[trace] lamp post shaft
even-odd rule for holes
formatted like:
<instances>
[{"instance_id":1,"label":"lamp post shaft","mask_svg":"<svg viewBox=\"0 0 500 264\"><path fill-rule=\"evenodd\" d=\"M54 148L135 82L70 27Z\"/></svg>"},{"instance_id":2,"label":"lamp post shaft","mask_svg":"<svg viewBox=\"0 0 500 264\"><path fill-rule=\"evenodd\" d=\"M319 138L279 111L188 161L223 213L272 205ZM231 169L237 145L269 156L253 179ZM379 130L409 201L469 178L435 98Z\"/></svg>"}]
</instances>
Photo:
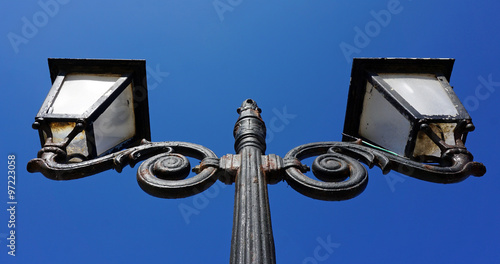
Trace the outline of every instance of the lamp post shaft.
<instances>
[{"instance_id":1,"label":"lamp post shaft","mask_svg":"<svg viewBox=\"0 0 500 264\"><path fill-rule=\"evenodd\" d=\"M272 230L267 185L267 180L262 169L262 156L266 149L265 140L266 131L265 125L260 116L260 110L253 100L247 99L238 110L240 117L236 123L234 131L235 141L235 149L241 159L241 163L236 175L235 184L235 198L230 263L234 264L263 263L275 263L275 251Z\"/></svg>"}]
</instances>

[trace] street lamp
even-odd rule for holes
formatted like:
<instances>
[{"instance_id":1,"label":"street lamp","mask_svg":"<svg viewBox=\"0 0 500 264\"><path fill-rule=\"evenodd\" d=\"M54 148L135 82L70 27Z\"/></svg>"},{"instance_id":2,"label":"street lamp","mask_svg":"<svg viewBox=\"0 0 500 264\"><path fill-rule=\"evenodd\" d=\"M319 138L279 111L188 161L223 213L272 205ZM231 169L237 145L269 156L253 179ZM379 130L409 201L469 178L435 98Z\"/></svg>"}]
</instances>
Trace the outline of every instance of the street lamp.
<instances>
[{"instance_id":1,"label":"street lamp","mask_svg":"<svg viewBox=\"0 0 500 264\"><path fill-rule=\"evenodd\" d=\"M35 119L34 128L38 129L42 146L48 145L57 146L67 154L66 160L76 162L95 158L128 147L136 145L143 139L150 139L147 93L145 82L145 61L135 60L98 60L76 59L49 59L49 67L53 85Z\"/></svg>"},{"instance_id":2,"label":"street lamp","mask_svg":"<svg viewBox=\"0 0 500 264\"><path fill-rule=\"evenodd\" d=\"M282 158L274 154L265 155L266 145L266 129L256 102L251 99L246 99L238 109L239 117L234 127L235 148L236 154L227 154L219 158L209 149L200 145L184 142L149 142L149 128L144 61L86 60L63 60L49 60L53 86L36 119L34 127L39 129L43 147L36 158L28 163L28 172L40 172L50 179L65 180L80 178L111 169L121 171L123 167L144 161L137 170L138 185L147 193L160 198L181 198L200 193L219 180L227 184L235 184L235 201L230 263L275 263L274 239L272 233L267 185L284 180L297 191L312 198L324 200L346 200L359 195L366 187L368 178L367 169L359 162L380 167L384 173L394 170L422 180L443 183L460 182L470 175L481 176L486 172L484 165L475 161L464 145L467 133L473 129L471 119L448 84L453 59L354 59L344 130L344 142L320 142L301 145L291 150ZM117 132L112 125L102 133L106 143L97 141L95 128L98 121L108 116L128 116L121 121ZM301 162L304 158L315 157L311 169L318 180L310 178L304 174L310 168ZM186 156L200 160L200 164L194 167L195 176L187 178L191 168ZM60 123L68 127L62 133L56 130ZM136 91L142 91L142 96L134 97ZM143 137L141 144L137 145L139 137Z\"/></svg>"},{"instance_id":3,"label":"street lamp","mask_svg":"<svg viewBox=\"0 0 500 264\"><path fill-rule=\"evenodd\" d=\"M345 134L361 138L409 158L426 162L439 162L442 154L448 149L463 146L467 133L474 129L470 116L462 105L448 82L450 78L454 59L354 59L344 130Z\"/></svg>"}]
</instances>

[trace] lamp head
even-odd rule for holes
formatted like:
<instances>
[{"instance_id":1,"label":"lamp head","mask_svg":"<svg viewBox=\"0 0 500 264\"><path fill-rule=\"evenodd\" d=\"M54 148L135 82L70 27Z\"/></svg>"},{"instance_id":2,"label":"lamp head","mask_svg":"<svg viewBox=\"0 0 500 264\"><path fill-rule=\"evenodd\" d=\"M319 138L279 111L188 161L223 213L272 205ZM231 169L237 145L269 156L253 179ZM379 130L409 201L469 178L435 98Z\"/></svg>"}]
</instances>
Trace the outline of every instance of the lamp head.
<instances>
[{"instance_id":1,"label":"lamp head","mask_svg":"<svg viewBox=\"0 0 500 264\"><path fill-rule=\"evenodd\" d=\"M357 137L408 158L425 162L433 162L439 159L444 149L451 147L463 147L467 134L473 127L471 118L457 97L449 83L454 59L413 59L391 58L356 58L353 62L344 129L344 133L351 136ZM350 140L345 135L343 140Z\"/></svg>"},{"instance_id":2,"label":"lamp head","mask_svg":"<svg viewBox=\"0 0 500 264\"><path fill-rule=\"evenodd\" d=\"M47 144L54 145L64 148L69 158L74 157L74 161L89 159L104 155L130 146L137 145L143 139L150 140L148 102L145 65L145 60L112 60L90 59L48 59L52 83L52 87L35 119L34 128L38 129L42 146Z\"/></svg>"}]
</instances>

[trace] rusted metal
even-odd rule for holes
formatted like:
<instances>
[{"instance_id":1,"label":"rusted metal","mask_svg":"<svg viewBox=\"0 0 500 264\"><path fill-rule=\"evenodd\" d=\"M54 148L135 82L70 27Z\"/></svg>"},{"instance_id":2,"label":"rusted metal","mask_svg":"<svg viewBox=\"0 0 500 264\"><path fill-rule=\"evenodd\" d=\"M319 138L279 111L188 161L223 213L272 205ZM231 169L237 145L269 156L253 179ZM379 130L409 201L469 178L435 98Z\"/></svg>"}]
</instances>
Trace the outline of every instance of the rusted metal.
<instances>
[{"instance_id":1,"label":"rusted metal","mask_svg":"<svg viewBox=\"0 0 500 264\"><path fill-rule=\"evenodd\" d=\"M225 183L226 184L231 184L235 182L237 173L240 168L241 164L241 155L239 154L225 154L220 160L220 169L219 180Z\"/></svg>"},{"instance_id":2,"label":"rusted metal","mask_svg":"<svg viewBox=\"0 0 500 264\"><path fill-rule=\"evenodd\" d=\"M235 186L235 195L233 227L231 246L230 263L235 264L253 263L258 264L267 264L276 263L274 241L272 232L267 185L268 184L262 166L262 161L261 157L266 149L265 136L266 134L265 125L260 116L260 110L254 100L246 99L238 110L240 116L235 125L234 133L235 141L235 150L241 157L241 164L236 177Z\"/></svg>"},{"instance_id":3,"label":"rusted metal","mask_svg":"<svg viewBox=\"0 0 500 264\"><path fill-rule=\"evenodd\" d=\"M283 170L284 166L282 158L274 154L270 154L268 155L263 155L262 158L262 169L265 174L268 183L271 184L275 184L283 180Z\"/></svg>"}]
</instances>

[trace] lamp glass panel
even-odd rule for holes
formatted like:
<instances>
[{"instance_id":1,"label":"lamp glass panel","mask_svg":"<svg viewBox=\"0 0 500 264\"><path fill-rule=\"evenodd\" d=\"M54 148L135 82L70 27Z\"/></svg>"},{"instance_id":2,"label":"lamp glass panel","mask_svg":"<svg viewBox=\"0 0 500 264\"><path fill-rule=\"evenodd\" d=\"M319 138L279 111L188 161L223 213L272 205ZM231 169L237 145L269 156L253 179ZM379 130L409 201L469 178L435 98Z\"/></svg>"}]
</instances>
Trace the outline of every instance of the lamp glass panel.
<instances>
[{"instance_id":1,"label":"lamp glass panel","mask_svg":"<svg viewBox=\"0 0 500 264\"><path fill-rule=\"evenodd\" d=\"M80 74L67 74L55 99L50 110L52 114L82 114L86 111L98 100L103 96L108 96L107 92L121 76L119 75L102 75Z\"/></svg>"},{"instance_id":2,"label":"lamp glass panel","mask_svg":"<svg viewBox=\"0 0 500 264\"><path fill-rule=\"evenodd\" d=\"M368 83L366 89L360 121L359 129L358 133L363 137L377 144L382 147L397 153L397 154L404 155L411 128L410 122L392 105L386 100L382 94L373 87L371 83Z\"/></svg>"},{"instance_id":3,"label":"lamp glass panel","mask_svg":"<svg viewBox=\"0 0 500 264\"><path fill-rule=\"evenodd\" d=\"M70 132L74 130L76 123L74 122L53 122L49 124L52 134L52 141L55 143L59 143L63 142ZM70 155L76 154L80 154L84 156L89 156L89 151L87 145L87 143L85 131L81 131L83 132L78 133L68 146L66 149L67 154ZM47 136L44 132L44 141L46 140Z\"/></svg>"},{"instance_id":4,"label":"lamp glass panel","mask_svg":"<svg viewBox=\"0 0 500 264\"><path fill-rule=\"evenodd\" d=\"M378 74L382 79L391 86L390 89L394 90L410 104L416 110L423 115L436 116L434 115L457 116L458 114L457 109L449 97L448 94L435 75L431 74Z\"/></svg>"},{"instance_id":5,"label":"lamp glass panel","mask_svg":"<svg viewBox=\"0 0 500 264\"><path fill-rule=\"evenodd\" d=\"M130 84L96 120L94 123L94 134L96 142L96 149L97 155L99 155L128 139L132 138L135 134L135 121L133 97L132 84Z\"/></svg>"},{"instance_id":6,"label":"lamp glass panel","mask_svg":"<svg viewBox=\"0 0 500 264\"><path fill-rule=\"evenodd\" d=\"M413 155L414 157L425 156L441 157L441 151L437 145L430 139L424 131L419 131L418 133ZM457 123L430 123L429 126L435 134L445 141L446 144L451 145L456 145L455 140L454 131L456 127Z\"/></svg>"}]
</instances>

